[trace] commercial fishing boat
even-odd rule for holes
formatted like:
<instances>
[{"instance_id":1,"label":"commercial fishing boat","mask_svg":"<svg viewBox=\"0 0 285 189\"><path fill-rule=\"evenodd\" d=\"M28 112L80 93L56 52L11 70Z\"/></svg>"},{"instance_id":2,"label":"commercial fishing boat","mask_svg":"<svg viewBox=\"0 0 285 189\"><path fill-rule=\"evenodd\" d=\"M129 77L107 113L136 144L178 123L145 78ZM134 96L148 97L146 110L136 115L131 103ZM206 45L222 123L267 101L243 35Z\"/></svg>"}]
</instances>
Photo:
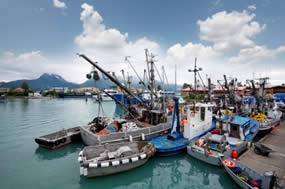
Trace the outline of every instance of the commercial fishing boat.
<instances>
[{"instance_id":1,"label":"commercial fishing boat","mask_svg":"<svg viewBox=\"0 0 285 189\"><path fill-rule=\"evenodd\" d=\"M150 71L152 76L150 80L151 96L151 100L150 104L146 103L142 101L130 90L119 82L116 78L112 76L106 71L83 54L78 55L94 66L87 78L91 78L91 74L93 74L93 80L100 80L97 69L115 84L131 98L136 98L140 103L140 108L129 105L127 106L114 98L111 94L103 90L102 92L116 101L116 103L120 104L122 108L127 111L129 116L125 116L123 120L118 120L102 119L99 117L89 124L85 126L80 126L80 131L83 142L87 145L100 145L106 143L118 143L122 142L144 140L148 140L161 134L166 130L170 129L171 125L167 118L165 111L162 110L162 108L158 109L154 109L153 91L154 85L154 63L152 60L150 63ZM149 64L149 61L146 62Z\"/></svg>"},{"instance_id":2,"label":"commercial fishing boat","mask_svg":"<svg viewBox=\"0 0 285 189\"><path fill-rule=\"evenodd\" d=\"M177 119L171 120L173 125L171 133L165 134L150 140L155 145L158 155L163 156L167 156L179 153L186 149L190 141L197 139L204 135L208 132L212 130L216 127L216 122L212 118L212 114L213 104L201 103L194 104L190 105L186 105L185 107L187 114L187 119L183 120L184 131L180 133L178 103L178 98L176 98L175 111L178 115L176 115ZM175 121L176 120L176 126L175 128Z\"/></svg>"},{"instance_id":3,"label":"commercial fishing boat","mask_svg":"<svg viewBox=\"0 0 285 189\"><path fill-rule=\"evenodd\" d=\"M174 108L172 119L172 125L170 133L162 134L161 136L155 137L150 140L149 141L154 144L154 145L156 149L157 155L162 156L168 156L177 154L183 152L186 148L189 143L189 140L185 138L184 137L182 132L180 132L180 126L179 105L179 98L174 98L175 103Z\"/></svg>"},{"instance_id":4,"label":"commercial fishing boat","mask_svg":"<svg viewBox=\"0 0 285 189\"><path fill-rule=\"evenodd\" d=\"M213 134L209 133L204 137L198 139L198 140L194 141L187 147L187 151L189 155L195 158L210 164L217 166L221 166L220 157L225 153L227 149L231 148L234 152L236 157L247 149L248 142L251 142L258 132L259 128L259 123L254 120L253 119L239 116L232 117L230 122L224 123L226 127L226 130L222 130L220 134ZM214 131L220 131L219 129Z\"/></svg>"}]
</instances>

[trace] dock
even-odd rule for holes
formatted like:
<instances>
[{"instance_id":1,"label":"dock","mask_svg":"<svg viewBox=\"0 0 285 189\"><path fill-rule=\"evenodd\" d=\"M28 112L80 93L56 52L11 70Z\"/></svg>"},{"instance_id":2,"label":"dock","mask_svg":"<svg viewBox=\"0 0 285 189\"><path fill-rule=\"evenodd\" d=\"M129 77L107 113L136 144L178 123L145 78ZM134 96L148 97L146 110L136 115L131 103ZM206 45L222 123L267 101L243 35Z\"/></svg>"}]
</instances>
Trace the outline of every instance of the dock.
<instances>
[{"instance_id":1,"label":"dock","mask_svg":"<svg viewBox=\"0 0 285 189\"><path fill-rule=\"evenodd\" d=\"M283 121L281 124L259 141L259 143L260 143L272 149L273 151L266 157L267 156L257 155L254 151L254 146L253 146L246 152L239 157L239 161L246 165L248 167L263 175L264 172L269 171L275 171L276 174L279 179L279 184L281 184L284 188L285 184L285 181L284 183L285 177L285 124Z\"/></svg>"}]
</instances>

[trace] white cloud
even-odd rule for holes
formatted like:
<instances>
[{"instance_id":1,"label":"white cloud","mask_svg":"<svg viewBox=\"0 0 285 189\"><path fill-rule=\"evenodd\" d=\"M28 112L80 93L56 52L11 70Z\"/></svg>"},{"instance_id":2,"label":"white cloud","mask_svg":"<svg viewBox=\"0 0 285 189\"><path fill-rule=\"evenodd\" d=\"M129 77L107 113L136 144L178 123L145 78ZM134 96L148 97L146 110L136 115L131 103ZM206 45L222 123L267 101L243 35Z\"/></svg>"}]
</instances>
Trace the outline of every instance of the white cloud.
<instances>
[{"instance_id":1,"label":"white cloud","mask_svg":"<svg viewBox=\"0 0 285 189\"><path fill-rule=\"evenodd\" d=\"M249 5L248 8L250 10L256 10L256 6L254 5Z\"/></svg>"},{"instance_id":2,"label":"white cloud","mask_svg":"<svg viewBox=\"0 0 285 189\"><path fill-rule=\"evenodd\" d=\"M233 63L254 63L256 62L265 60L267 58L273 57L281 53L284 53L285 51L285 46L280 46L279 48L275 49L269 49L265 46L256 46L249 48L241 49L238 55L238 56L229 58L231 59L228 60Z\"/></svg>"},{"instance_id":3,"label":"white cloud","mask_svg":"<svg viewBox=\"0 0 285 189\"><path fill-rule=\"evenodd\" d=\"M253 21L255 14L251 14L246 11L240 12L235 11L228 13L226 11L222 11L217 13L203 21L204 20L198 20L197 23L200 28L200 39L214 43L214 49L219 51L223 51L230 50L236 48L245 48L254 46L255 44L252 38L259 33L265 28L265 24L261 26L257 21Z\"/></svg>"},{"instance_id":4,"label":"white cloud","mask_svg":"<svg viewBox=\"0 0 285 189\"><path fill-rule=\"evenodd\" d=\"M79 47L79 51L85 53L89 56L95 60L100 62L100 65L104 64L104 69L112 71L116 71L118 75L118 72L127 65L124 60L124 56L130 56L134 58L133 64L142 76L143 70L146 66L144 61L145 57L144 49L148 49L155 54L160 54L160 48L159 44L144 37L133 41L128 40L128 34L126 33L122 34L118 29L114 28L108 28L104 25L102 16L97 12L93 6L84 3L81 7L83 9L81 13L80 18L83 24L83 30L80 35L76 36L74 40L75 44ZM129 70L131 73L133 71Z\"/></svg>"},{"instance_id":5,"label":"white cloud","mask_svg":"<svg viewBox=\"0 0 285 189\"><path fill-rule=\"evenodd\" d=\"M63 2L59 0L53 0L53 3L56 8L67 8L66 4Z\"/></svg>"},{"instance_id":6,"label":"white cloud","mask_svg":"<svg viewBox=\"0 0 285 189\"><path fill-rule=\"evenodd\" d=\"M127 40L128 36L128 33L122 34L118 29L112 28L107 29L103 23L103 19L99 13L95 11L93 6L92 6L85 3L81 5L83 10L81 13L80 19L83 23L83 30L81 34L76 37L74 41L78 45L81 50L89 52L95 52L101 54L106 54L115 56L119 56L123 57L127 55L130 55L138 53L144 54L144 49L148 48L155 51L159 50L159 46L156 42L148 40L146 37L137 40L133 42Z\"/></svg>"}]
</instances>

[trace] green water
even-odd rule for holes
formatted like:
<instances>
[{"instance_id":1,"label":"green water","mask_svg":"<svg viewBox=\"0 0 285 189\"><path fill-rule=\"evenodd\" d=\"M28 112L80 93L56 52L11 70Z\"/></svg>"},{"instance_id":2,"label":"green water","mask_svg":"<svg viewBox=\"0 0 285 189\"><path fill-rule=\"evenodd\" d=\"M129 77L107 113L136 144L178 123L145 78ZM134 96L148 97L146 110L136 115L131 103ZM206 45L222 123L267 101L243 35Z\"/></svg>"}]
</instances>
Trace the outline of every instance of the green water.
<instances>
[{"instance_id":1,"label":"green water","mask_svg":"<svg viewBox=\"0 0 285 189\"><path fill-rule=\"evenodd\" d=\"M79 165L77 162L78 154L84 144L73 144L55 151L50 151L39 147L34 141L35 137L59 130L63 128L67 128L87 123L97 115L97 104L90 100L86 102L82 99L9 99L8 103L0 103L0 169L1 189L16 189L21 188L34 189L50 188L71 189L84 188L101 189L115 188L119 189L124 188L209 188L238 188L222 168L217 168L206 164L190 157L186 154L170 157L156 157L151 159L143 166L128 172L115 175L92 179L87 179L79 176ZM115 111L115 104L110 102L104 104L104 112L110 116L113 116Z\"/></svg>"}]
</instances>

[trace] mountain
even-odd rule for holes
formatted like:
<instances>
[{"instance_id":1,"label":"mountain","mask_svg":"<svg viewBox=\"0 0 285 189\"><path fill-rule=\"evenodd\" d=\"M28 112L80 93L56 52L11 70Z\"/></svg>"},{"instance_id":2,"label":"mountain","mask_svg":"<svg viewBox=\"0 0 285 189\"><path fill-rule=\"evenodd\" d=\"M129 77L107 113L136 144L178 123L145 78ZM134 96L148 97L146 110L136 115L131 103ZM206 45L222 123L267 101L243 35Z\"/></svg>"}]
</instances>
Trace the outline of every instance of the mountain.
<instances>
[{"instance_id":1,"label":"mountain","mask_svg":"<svg viewBox=\"0 0 285 189\"><path fill-rule=\"evenodd\" d=\"M21 87L22 83L25 82L29 85L30 88L36 91L39 90L43 90L48 89L51 87L68 87L69 89L85 87L107 88L109 88L116 85L111 81L109 80L105 80L102 76L100 80L96 81L92 79L88 80L81 84L77 84L75 83L69 82L64 79L59 75L55 74L51 74L43 73L38 79L28 80L18 80L5 83L2 83L2 86L0 85L1 87L5 88L16 87L16 88ZM138 88L142 88L142 84L141 86L138 81L134 79L131 85L134 87ZM174 84L169 84L169 89L165 83L165 89L167 90L171 90L173 91L175 89ZM122 84L123 78L118 78ZM181 86L177 86L177 88L181 88ZM161 83L157 82L158 86Z\"/></svg>"},{"instance_id":2,"label":"mountain","mask_svg":"<svg viewBox=\"0 0 285 189\"><path fill-rule=\"evenodd\" d=\"M80 84L80 87L91 87L102 88L100 89L105 88L109 88L113 86L115 86L115 85L112 81L108 80L101 79L97 81L95 81L92 79L85 81L84 83Z\"/></svg>"},{"instance_id":3,"label":"mountain","mask_svg":"<svg viewBox=\"0 0 285 189\"><path fill-rule=\"evenodd\" d=\"M8 82L3 84L2 87L8 88L12 87L16 87L16 88L21 86L23 82L26 82L32 90L42 90L47 89L51 87L61 87L76 88L80 87L80 85L73 83L67 81L63 79L60 75L54 74L49 74L45 73L38 78L39 79L27 80L19 80Z\"/></svg>"}]
</instances>

